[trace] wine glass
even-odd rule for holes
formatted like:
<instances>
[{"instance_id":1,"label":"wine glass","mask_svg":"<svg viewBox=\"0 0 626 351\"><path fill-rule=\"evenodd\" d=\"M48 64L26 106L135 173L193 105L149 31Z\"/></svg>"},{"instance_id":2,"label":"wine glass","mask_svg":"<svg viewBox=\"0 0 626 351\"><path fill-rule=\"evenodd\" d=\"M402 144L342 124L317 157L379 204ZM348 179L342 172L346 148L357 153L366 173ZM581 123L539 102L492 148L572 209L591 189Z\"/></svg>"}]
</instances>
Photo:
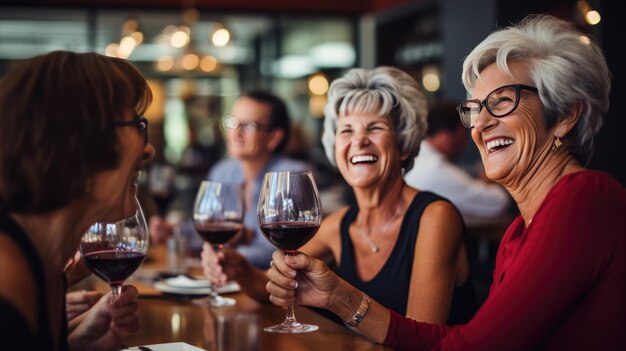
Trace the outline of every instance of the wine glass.
<instances>
[{"instance_id":1,"label":"wine glass","mask_svg":"<svg viewBox=\"0 0 626 351\"><path fill-rule=\"evenodd\" d=\"M98 222L92 225L82 237L79 247L84 261L94 274L109 284L114 295L119 295L122 290L122 284L138 268L145 258L149 244L149 232L143 212L136 197L136 214L130 217L114 223L104 223Z\"/></svg>"},{"instance_id":2,"label":"wine glass","mask_svg":"<svg viewBox=\"0 0 626 351\"><path fill-rule=\"evenodd\" d=\"M163 218L167 215L167 211L171 202L174 198L175 193L174 184L175 172L174 168L167 164L163 163L155 163L150 168L148 176L148 186L149 192L156 205L159 216Z\"/></svg>"},{"instance_id":3,"label":"wine glass","mask_svg":"<svg viewBox=\"0 0 626 351\"><path fill-rule=\"evenodd\" d=\"M204 240L213 246L214 250L219 253L223 246L237 234L243 227L244 210L243 207L243 190L241 184L206 181L202 181L195 200L193 218L195 229ZM235 300L230 298L224 298L218 294L213 284L211 285L209 296L205 299L194 300L194 303L206 305L207 304L216 307L231 306L235 304Z\"/></svg>"},{"instance_id":4,"label":"wine glass","mask_svg":"<svg viewBox=\"0 0 626 351\"><path fill-rule=\"evenodd\" d=\"M298 249L312 238L319 228L322 216L322 212L318 190L311 171L286 171L284 172L270 172L265 174L261 188L258 205L258 219L261 230L267 239L275 246L287 255L296 255ZM268 332L281 333L303 333L317 330L318 326L298 322L295 317L293 306L289 306L286 318L283 323L263 329Z\"/></svg>"}]
</instances>

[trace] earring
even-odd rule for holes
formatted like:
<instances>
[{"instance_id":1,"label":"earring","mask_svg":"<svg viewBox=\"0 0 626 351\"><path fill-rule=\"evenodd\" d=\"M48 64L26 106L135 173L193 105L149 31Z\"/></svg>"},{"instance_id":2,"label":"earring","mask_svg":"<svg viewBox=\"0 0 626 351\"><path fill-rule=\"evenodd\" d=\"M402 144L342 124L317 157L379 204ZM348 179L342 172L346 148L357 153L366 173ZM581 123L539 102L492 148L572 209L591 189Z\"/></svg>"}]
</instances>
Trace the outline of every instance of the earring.
<instances>
[{"instance_id":1,"label":"earring","mask_svg":"<svg viewBox=\"0 0 626 351\"><path fill-rule=\"evenodd\" d=\"M556 136L555 137L555 141L554 139L553 145L551 149L551 151L556 152L558 149L562 144L560 137Z\"/></svg>"}]
</instances>

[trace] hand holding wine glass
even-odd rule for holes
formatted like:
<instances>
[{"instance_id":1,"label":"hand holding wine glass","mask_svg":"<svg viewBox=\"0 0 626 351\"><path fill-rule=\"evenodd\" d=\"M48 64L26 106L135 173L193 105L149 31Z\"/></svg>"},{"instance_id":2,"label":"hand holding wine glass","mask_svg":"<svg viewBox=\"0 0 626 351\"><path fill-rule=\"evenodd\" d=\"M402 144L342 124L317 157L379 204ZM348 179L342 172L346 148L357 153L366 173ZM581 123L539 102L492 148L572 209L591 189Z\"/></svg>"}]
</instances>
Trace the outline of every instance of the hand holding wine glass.
<instances>
[{"instance_id":1,"label":"hand holding wine glass","mask_svg":"<svg viewBox=\"0 0 626 351\"><path fill-rule=\"evenodd\" d=\"M287 255L296 255L298 249L312 238L319 228L322 216L322 211L317 187L311 172L307 171L288 171L284 172L272 172L266 173L261 187L258 206L258 219L262 232L271 243ZM263 329L268 332L289 333L299 333L317 330L319 326L300 323L295 319L293 306L289 306L285 321L281 324Z\"/></svg>"},{"instance_id":2,"label":"hand holding wine glass","mask_svg":"<svg viewBox=\"0 0 626 351\"><path fill-rule=\"evenodd\" d=\"M134 216L128 218L115 223L96 223L91 226L81 239L80 246L80 251L86 264L94 274L109 284L114 295L119 295L124 281L133 274L145 258L149 245L149 235L145 218L137 199L135 199L137 211Z\"/></svg>"},{"instance_id":3,"label":"hand holding wine glass","mask_svg":"<svg viewBox=\"0 0 626 351\"><path fill-rule=\"evenodd\" d=\"M201 237L208 243L212 245L217 254L223 247L223 246L235 236L243 227L244 210L243 207L243 190L241 184L204 181L201 184L195 201L193 217L195 228ZM235 300L221 297L212 285L211 292L207 300L196 300L195 303L202 304L208 304L214 307L230 306L235 304Z\"/></svg>"}]
</instances>

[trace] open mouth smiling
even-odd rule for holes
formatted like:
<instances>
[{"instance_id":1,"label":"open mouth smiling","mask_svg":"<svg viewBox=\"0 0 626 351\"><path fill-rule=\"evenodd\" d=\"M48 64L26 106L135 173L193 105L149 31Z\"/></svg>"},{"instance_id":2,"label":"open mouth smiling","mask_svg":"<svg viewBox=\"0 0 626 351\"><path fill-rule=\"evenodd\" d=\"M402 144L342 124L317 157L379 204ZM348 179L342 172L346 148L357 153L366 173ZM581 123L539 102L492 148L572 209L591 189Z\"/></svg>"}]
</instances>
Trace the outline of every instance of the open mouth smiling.
<instances>
[{"instance_id":1,"label":"open mouth smiling","mask_svg":"<svg viewBox=\"0 0 626 351\"><path fill-rule=\"evenodd\" d=\"M359 164L367 164L376 162L378 159L378 157L373 155L357 155L350 158L350 162L354 165Z\"/></svg>"},{"instance_id":2,"label":"open mouth smiling","mask_svg":"<svg viewBox=\"0 0 626 351\"><path fill-rule=\"evenodd\" d=\"M512 144L515 140L508 138L499 138L486 142L486 146L488 153L492 153L505 148Z\"/></svg>"}]
</instances>

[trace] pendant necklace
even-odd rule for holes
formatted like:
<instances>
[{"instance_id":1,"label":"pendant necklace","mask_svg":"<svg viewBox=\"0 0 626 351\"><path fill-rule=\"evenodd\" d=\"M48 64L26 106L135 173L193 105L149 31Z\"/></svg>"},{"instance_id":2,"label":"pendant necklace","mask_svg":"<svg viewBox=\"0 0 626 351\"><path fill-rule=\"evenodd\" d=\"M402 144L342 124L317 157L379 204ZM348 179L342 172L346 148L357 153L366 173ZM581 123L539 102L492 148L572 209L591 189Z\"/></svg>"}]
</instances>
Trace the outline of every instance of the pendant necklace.
<instances>
[{"instance_id":1,"label":"pendant necklace","mask_svg":"<svg viewBox=\"0 0 626 351\"><path fill-rule=\"evenodd\" d=\"M370 230L359 230L362 236L370 247L370 251L373 253L377 253L380 252L380 248L376 245L370 236ZM391 223L392 223L402 214L402 210L403 206L402 205L397 208L394 214L382 227L380 231L380 236L382 236L386 231Z\"/></svg>"}]
</instances>

